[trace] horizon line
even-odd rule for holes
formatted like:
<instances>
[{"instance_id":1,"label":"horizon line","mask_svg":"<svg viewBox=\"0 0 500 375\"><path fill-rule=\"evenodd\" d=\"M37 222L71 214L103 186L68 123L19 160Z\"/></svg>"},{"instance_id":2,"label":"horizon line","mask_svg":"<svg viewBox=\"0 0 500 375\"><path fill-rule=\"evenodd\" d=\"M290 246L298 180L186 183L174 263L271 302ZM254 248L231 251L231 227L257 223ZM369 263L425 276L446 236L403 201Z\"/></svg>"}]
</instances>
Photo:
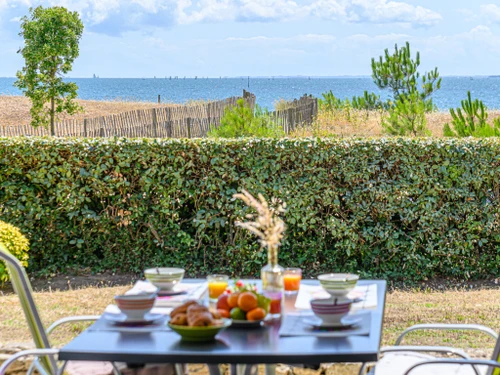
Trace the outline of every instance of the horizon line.
<instances>
[{"instance_id":1,"label":"horizon line","mask_svg":"<svg viewBox=\"0 0 500 375\"><path fill-rule=\"evenodd\" d=\"M371 78L371 75L336 75L330 76L296 75L253 76L243 76L238 76L173 76L155 77L157 76L149 77L98 77L74 77L70 76L62 78L71 79L145 79L143 80L152 79L174 80L193 79L249 79L274 79L272 78L283 79L287 78L316 79L341 78ZM470 78L471 77L500 77L500 74L477 74L475 75L440 75L440 77ZM0 79L15 79L18 77L10 76L0 76Z\"/></svg>"}]
</instances>

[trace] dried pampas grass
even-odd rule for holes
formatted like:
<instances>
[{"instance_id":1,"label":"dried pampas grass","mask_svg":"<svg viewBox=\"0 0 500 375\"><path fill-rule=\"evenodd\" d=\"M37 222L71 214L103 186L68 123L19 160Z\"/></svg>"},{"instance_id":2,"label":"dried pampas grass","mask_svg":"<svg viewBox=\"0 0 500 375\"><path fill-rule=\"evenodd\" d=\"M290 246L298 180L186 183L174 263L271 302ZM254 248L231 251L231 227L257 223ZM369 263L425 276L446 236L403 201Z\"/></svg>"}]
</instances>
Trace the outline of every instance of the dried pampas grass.
<instances>
[{"instance_id":1,"label":"dried pampas grass","mask_svg":"<svg viewBox=\"0 0 500 375\"><path fill-rule=\"evenodd\" d=\"M254 208L257 212L256 216L251 214L247 215L247 218L254 221L241 222L237 221L234 225L246 229L258 237L261 247L267 247L269 254L271 264L277 264L277 249L281 244L286 228L285 222L278 216L285 211L286 204L278 205L275 209L270 207L264 197L259 193L257 199L244 189L242 193L234 194L232 198L240 199L248 206Z\"/></svg>"}]
</instances>

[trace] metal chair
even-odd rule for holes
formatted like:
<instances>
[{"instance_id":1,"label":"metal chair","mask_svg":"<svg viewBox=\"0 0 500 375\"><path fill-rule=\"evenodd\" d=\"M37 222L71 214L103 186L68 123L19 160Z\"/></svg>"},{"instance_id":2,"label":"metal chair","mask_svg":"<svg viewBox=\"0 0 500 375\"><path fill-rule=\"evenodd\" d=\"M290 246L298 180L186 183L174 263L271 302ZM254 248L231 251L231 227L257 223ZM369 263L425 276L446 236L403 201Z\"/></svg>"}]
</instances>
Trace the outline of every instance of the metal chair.
<instances>
[{"instance_id":1,"label":"metal chair","mask_svg":"<svg viewBox=\"0 0 500 375\"><path fill-rule=\"evenodd\" d=\"M498 334L490 328L480 325L458 324L419 324L411 327L405 330L397 339L394 346L390 347L382 348L380 352L384 356L375 365L370 374L399 375L412 375L433 374L446 375L450 374L471 375L479 375L483 373L479 367L488 367L486 375L500 375L500 338ZM403 338L411 332L426 330L470 330L488 335L496 340L496 344L491 360L478 360L470 358L463 350L450 347L426 346L405 346L401 345ZM461 358L455 359L433 357L421 353L437 353L450 355L454 355ZM366 374L369 364L363 364L360 370L359 374Z\"/></svg>"},{"instance_id":2,"label":"metal chair","mask_svg":"<svg viewBox=\"0 0 500 375\"><path fill-rule=\"evenodd\" d=\"M35 369L42 375L55 375L62 374L66 366L65 362L59 367L56 358L59 349L52 348L49 341L49 336L52 331L63 324L73 322L91 322L99 319L99 316L76 316L64 318L54 322L46 331L42 322L35 303L31 286L29 279L23 267L17 259L0 242L0 260L3 260L6 264L14 290L18 296L36 347L36 349L22 351L13 355L0 366L0 375L4 375L7 369L12 363L21 358L31 356L35 357L26 375L31 375ZM121 374L114 363L113 370L116 375Z\"/></svg>"}]
</instances>

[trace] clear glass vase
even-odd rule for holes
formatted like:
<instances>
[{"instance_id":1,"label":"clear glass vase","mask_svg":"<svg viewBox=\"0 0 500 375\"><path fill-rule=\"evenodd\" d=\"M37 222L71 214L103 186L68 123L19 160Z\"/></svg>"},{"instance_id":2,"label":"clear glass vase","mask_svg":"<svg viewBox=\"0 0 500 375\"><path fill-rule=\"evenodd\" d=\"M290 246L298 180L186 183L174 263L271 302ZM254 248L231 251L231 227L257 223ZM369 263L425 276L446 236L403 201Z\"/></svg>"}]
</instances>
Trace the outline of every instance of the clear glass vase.
<instances>
[{"instance_id":1,"label":"clear glass vase","mask_svg":"<svg viewBox=\"0 0 500 375\"><path fill-rule=\"evenodd\" d=\"M284 268L277 264L278 257L277 254L277 248L268 249L268 264L261 269L262 292L266 297L270 298L271 302L269 314L271 318L276 319L282 318L281 317L283 309L284 287Z\"/></svg>"}]
</instances>

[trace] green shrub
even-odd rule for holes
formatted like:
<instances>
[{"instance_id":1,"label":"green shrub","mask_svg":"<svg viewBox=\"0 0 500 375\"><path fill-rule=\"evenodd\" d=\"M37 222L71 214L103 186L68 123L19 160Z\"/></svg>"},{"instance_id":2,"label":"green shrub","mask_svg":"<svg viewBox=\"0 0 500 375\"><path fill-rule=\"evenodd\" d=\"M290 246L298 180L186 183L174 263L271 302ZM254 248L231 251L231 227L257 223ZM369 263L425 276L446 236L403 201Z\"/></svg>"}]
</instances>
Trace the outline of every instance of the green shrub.
<instances>
[{"instance_id":1,"label":"green shrub","mask_svg":"<svg viewBox=\"0 0 500 375\"><path fill-rule=\"evenodd\" d=\"M472 100L470 91L469 90L467 100L463 100L461 103L461 108L457 108L456 112L453 108L450 111L452 118L452 123L453 129L446 123L443 130L444 136L451 137L469 137L469 136L481 138L497 136L500 136L500 119L495 119L492 125L488 124L488 115L487 108L482 101L478 100L479 99Z\"/></svg>"},{"instance_id":2,"label":"green shrub","mask_svg":"<svg viewBox=\"0 0 500 375\"><path fill-rule=\"evenodd\" d=\"M279 122L272 118L267 110L262 109L256 104L255 112L247 105L243 99L238 99L236 106L232 107L226 109L224 115L221 119L220 127L211 129L208 134L209 137L218 138L232 138L249 137L253 136L258 137L280 137L285 135L282 127Z\"/></svg>"},{"instance_id":3,"label":"green shrub","mask_svg":"<svg viewBox=\"0 0 500 375\"><path fill-rule=\"evenodd\" d=\"M309 277L325 272L358 272L364 277L380 277L395 280L419 280L434 277L480 278L498 276L500 272L500 140L492 138L480 140L470 139L266 139L206 140L2 138L0 142L0 218L17 226L30 237L30 271L60 272L70 267L90 267L95 270L140 271L151 265L184 266L191 277L220 272L238 276L256 275L267 260L256 241L233 224L248 212L241 202L233 200L232 195L243 188L255 194L261 192L266 199L277 198L286 202L288 210L284 218L288 226L287 236L279 253L282 266L301 266Z\"/></svg>"},{"instance_id":4,"label":"green shrub","mask_svg":"<svg viewBox=\"0 0 500 375\"><path fill-rule=\"evenodd\" d=\"M342 100L336 97L331 90L330 91L323 93L321 98L318 99L318 104L319 110L328 112L332 112L344 109L346 105L350 105L349 100Z\"/></svg>"},{"instance_id":5,"label":"green shrub","mask_svg":"<svg viewBox=\"0 0 500 375\"><path fill-rule=\"evenodd\" d=\"M0 242L6 247L9 252L19 260L24 267L28 267L28 261L29 257L28 253L29 249L29 242L19 229L14 226L0 220ZM9 277L5 263L0 260L0 285L9 280Z\"/></svg>"},{"instance_id":6,"label":"green shrub","mask_svg":"<svg viewBox=\"0 0 500 375\"><path fill-rule=\"evenodd\" d=\"M348 99L342 100L336 97L331 90L322 94L322 98L318 99L319 108L321 111L332 112L350 110L350 109L371 111L372 110L388 109L390 105L381 101L380 97L374 93L370 93L365 90L363 96L353 96L351 101Z\"/></svg>"},{"instance_id":7,"label":"green shrub","mask_svg":"<svg viewBox=\"0 0 500 375\"><path fill-rule=\"evenodd\" d=\"M363 96L357 96L359 97L354 96L351 101L351 104L354 109L367 110L377 110L390 108L388 104L381 101L380 96L374 93L370 93L365 90Z\"/></svg>"}]
</instances>

